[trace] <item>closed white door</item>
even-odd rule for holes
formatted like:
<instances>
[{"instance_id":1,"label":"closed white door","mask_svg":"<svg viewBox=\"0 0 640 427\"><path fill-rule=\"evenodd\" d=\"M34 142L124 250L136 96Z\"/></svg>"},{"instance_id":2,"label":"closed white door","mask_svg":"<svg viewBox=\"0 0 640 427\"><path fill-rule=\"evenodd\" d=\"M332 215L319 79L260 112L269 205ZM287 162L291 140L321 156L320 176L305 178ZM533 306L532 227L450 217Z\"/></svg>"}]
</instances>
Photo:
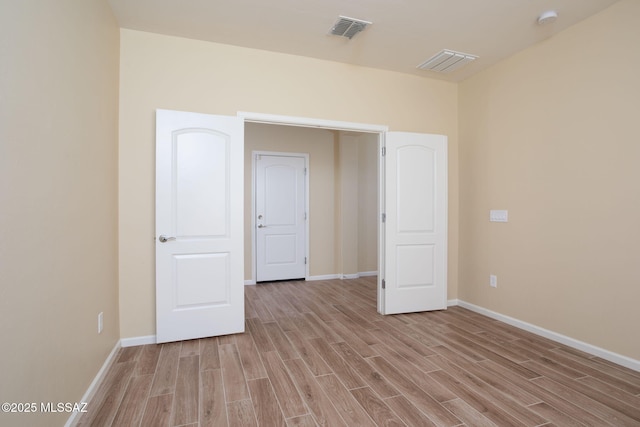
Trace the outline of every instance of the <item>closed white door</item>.
<instances>
[{"instance_id":1,"label":"closed white door","mask_svg":"<svg viewBox=\"0 0 640 427\"><path fill-rule=\"evenodd\" d=\"M306 162L305 157L256 154L255 163L255 178L256 274L256 282L305 278L306 274L306 245L305 180Z\"/></svg>"},{"instance_id":2,"label":"closed white door","mask_svg":"<svg viewBox=\"0 0 640 427\"><path fill-rule=\"evenodd\" d=\"M182 340L235 333L244 331L243 230L243 173L244 121L238 118L164 110L156 110L156 332L158 342Z\"/></svg>"},{"instance_id":3,"label":"closed white door","mask_svg":"<svg viewBox=\"0 0 640 427\"><path fill-rule=\"evenodd\" d=\"M380 310L383 314L401 313L445 309L447 303L447 136L399 132L387 132L385 139L386 153L384 164L384 211L386 215L384 226L384 286L381 293Z\"/></svg>"}]
</instances>

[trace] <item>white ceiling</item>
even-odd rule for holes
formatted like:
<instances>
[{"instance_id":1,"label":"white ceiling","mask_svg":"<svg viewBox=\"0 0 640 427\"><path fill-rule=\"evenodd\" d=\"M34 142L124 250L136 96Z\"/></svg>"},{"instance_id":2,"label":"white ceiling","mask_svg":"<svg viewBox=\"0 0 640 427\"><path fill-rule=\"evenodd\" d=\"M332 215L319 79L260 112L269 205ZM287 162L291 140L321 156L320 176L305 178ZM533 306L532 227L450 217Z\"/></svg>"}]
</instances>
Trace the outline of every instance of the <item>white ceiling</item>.
<instances>
[{"instance_id":1,"label":"white ceiling","mask_svg":"<svg viewBox=\"0 0 640 427\"><path fill-rule=\"evenodd\" d=\"M109 0L120 26L126 28L330 60L454 81L459 81L604 9L619 0ZM480 56L476 60L449 74L415 69L418 65L443 49L449 49ZM339 15L370 21L372 25L351 40L327 34ZM536 25L537 17L546 10L556 10L559 16L554 23L543 26Z\"/></svg>"}]
</instances>

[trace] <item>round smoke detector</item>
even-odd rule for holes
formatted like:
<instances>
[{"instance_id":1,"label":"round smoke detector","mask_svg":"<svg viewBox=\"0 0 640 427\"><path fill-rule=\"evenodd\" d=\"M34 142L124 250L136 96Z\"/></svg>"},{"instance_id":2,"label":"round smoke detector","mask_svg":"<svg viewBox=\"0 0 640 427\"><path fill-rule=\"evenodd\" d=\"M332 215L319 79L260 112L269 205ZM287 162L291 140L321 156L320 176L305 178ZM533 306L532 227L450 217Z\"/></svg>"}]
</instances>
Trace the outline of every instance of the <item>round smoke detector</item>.
<instances>
[{"instance_id":1,"label":"round smoke detector","mask_svg":"<svg viewBox=\"0 0 640 427\"><path fill-rule=\"evenodd\" d=\"M549 24L555 22L558 17L558 15L556 11L550 10L552 11L547 11L542 13L538 18L537 23L540 25L544 25Z\"/></svg>"}]
</instances>

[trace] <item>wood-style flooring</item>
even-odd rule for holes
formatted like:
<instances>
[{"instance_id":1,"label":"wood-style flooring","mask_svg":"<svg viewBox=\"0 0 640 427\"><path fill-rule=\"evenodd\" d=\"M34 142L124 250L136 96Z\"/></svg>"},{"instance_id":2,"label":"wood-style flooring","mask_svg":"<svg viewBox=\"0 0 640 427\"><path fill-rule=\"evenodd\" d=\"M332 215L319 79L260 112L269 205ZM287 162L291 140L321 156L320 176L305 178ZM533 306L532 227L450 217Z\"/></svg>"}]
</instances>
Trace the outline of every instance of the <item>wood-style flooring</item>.
<instances>
[{"instance_id":1,"label":"wood-style flooring","mask_svg":"<svg viewBox=\"0 0 640 427\"><path fill-rule=\"evenodd\" d=\"M242 334L155 345L122 348L78 424L84 426L370 426L640 426L640 374L459 307L436 312L383 316L376 313L376 283L373 277L359 279L310 282L283 282L246 287L246 332Z\"/></svg>"}]
</instances>

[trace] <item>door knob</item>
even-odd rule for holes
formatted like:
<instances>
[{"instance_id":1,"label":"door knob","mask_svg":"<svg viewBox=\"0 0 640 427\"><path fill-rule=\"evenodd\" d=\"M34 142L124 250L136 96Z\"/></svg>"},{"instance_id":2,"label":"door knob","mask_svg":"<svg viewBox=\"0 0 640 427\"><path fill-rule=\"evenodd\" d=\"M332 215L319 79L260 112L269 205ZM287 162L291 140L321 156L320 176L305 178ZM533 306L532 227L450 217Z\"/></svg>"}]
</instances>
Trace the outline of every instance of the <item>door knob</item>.
<instances>
[{"instance_id":1,"label":"door knob","mask_svg":"<svg viewBox=\"0 0 640 427\"><path fill-rule=\"evenodd\" d=\"M267 226L260 224L259 223L258 228L266 228Z\"/></svg>"},{"instance_id":2,"label":"door knob","mask_svg":"<svg viewBox=\"0 0 640 427\"><path fill-rule=\"evenodd\" d=\"M160 235L158 239L160 242L164 243L171 240L176 240L176 237L169 237L162 235Z\"/></svg>"}]
</instances>

